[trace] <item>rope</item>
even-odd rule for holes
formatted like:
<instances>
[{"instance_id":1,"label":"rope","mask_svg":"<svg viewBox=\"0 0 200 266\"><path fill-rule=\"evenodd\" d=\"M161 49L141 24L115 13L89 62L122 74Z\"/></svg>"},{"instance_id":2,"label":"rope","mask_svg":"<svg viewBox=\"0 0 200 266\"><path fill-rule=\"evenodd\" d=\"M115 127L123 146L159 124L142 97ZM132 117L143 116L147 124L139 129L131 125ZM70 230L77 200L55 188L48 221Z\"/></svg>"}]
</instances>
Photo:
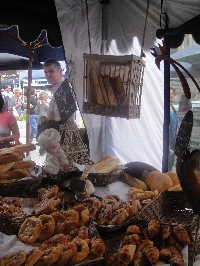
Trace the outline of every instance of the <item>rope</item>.
<instances>
[{"instance_id":1,"label":"rope","mask_svg":"<svg viewBox=\"0 0 200 266\"><path fill-rule=\"evenodd\" d=\"M141 49L141 53L140 57L145 57L145 54L143 50L144 46L145 37L146 31L147 20L148 16L148 12L149 8L150 0L147 1L146 15L144 29L143 34L142 45Z\"/></svg>"},{"instance_id":2,"label":"rope","mask_svg":"<svg viewBox=\"0 0 200 266\"><path fill-rule=\"evenodd\" d=\"M88 4L87 0L85 0L86 8L87 22L88 29L88 33L89 47L90 55L91 53L91 45L90 32L89 19Z\"/></svg>"}]
</instances>

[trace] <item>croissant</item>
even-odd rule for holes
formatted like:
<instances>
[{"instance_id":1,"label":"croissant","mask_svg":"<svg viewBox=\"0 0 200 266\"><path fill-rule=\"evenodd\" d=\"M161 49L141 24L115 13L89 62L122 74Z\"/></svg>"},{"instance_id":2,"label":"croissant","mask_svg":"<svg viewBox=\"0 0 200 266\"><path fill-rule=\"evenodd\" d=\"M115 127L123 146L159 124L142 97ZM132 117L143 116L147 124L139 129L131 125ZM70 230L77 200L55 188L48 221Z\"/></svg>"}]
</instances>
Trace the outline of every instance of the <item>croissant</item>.
<instances>
[{"instance_id":1,"label":"croissant","mask_svg":"<svg viewBox=\"0 0 200 266\"><path fill-rule=\"evenodd\" d=\"M148 224L148 231L149 237L153 238L154 237L160 233L160 229L161 229L160 223L156 220L151 220Z\"/></svg>"},{"instance_id":2,"label":"croissant","mask_svg":"<svg viewBox=\"0 0 200 266\"><path fill-rule=\"evenodd\" d=\"M126 245L133 244L137 244L138 240L139 242L140 236L136 234L132 234L130 235L126 235L123 240L123 244Z\"/></svg>"},{"instance_id":3,"label":"croissant","mask_svg":"<svg viewBox=\"0 0 200 266\"><path fill-rule=\"evenodd\" d=\"M148 239L144 239L146 240L142 240L138 242L137 247L137 252L141 252L145 250L144 249L148 246L152 246L155 244L153 242Z\"/></svg>"},{"instance_id":4,"label":"croissant","mask_svg":"<svg viewBox=\"0 0 200 266\"><path fill-rule=\"evenodd\" d=\"M136 266L141 266L148 265L148 261L146 255L145 256L144 252L135 252L134 256L133 257L133 265ZM114 263L113 265L115 265Z\"/></svg>"},{"instance_id":5,"label":"croissant","mask_svg":"<svg viewBox=\"0 0 200 266\"><path fill-rule=\"evenodd\" d=\"M174 238L171 234L167 240L167 244L170 246L173 246L174 247L179 251L183 250L182 249L181 245L179 244L175 238Z\"/></svg>"},{"instance_id":6,"label":"croissant","mask_svg":"<svg viewBox=\"0 0 200 266\"><path fill-rule=\"evenodd\" d=\"M117 252L108 257L105 263L105 266L111 266L115 265L116 266L122 266L119 264L121 263L117 261L119 254L119 252Z\"/></svg>"},{"instance_id":7,"label":"croissant","mask_svg":"<svg viewBox=\"0 0 200 266\"><path fill-rule=\"evenodd\" d=\"M147 257L147 258L151 264L156 263L157 259L158 261L159 255L159 251L156 247L152 246L147 246L144 250L144 252Z\"/></svg>"},{"instance_id":8,"label":"croissant","mask_svg":"<svg viewBox=\"0 0 200 266\"><path fill-rule=\"evenodd\" d=\"M175 236L178 241L187 245L191 244L190 243L190 238L186 230L186 229L179 225L173 227L173 232Z\"/></svg>"},{"instance_id":9,"label":"croissant","mask_svg":"<svg viewBox=\"0 0 200 266\"><path fill-rule=\"evenodd\" d=\"M136 225L129 225L126 230L126 234L139 234L140 232L140 228Z\"/></svg>"},{"instance_id":10,"label":"croissant","mask_svg":"<svg viewBox=\"0 0 200 266\"><path fill-rule=\"evenodd\" d=\"M168 225L163 225L161 229L161 236L162 240L166 240L170 235L171 233L171 227Z\"/></svg>"},{"instance_id":11,"label":"croissant","mask_svg":"<svg viewBox=\"0 0 200 266\"><path fill-rule=\"evenodd\" d=\"M159 258L166 261L170 261L169 260L171 257L171 251L168 249L164 248L160 250L159 254Z\"/></svg>"},{"instance_id":12,"label":"croissant","mask_svg":"<svg viewBox=\"0 0 200 266\"><path fill-rule=\"evenodd\" d=\"M169 261L170 265L183 266L184 266L184 261L181 254L179 252L175 247L171 246L167 247L168 251L169 249L171 253L171 257Z\"/></svg>"},{"instance_id":13,"label":"croissant","mask_svg":"<svg viewBox=\"0 0 200 266\"><path fill-rule=\"evenodd\" d=\"M131 263L131 262L133 259L134 254L136 249L136 245L135 245L129 244L131 245L127 245L123 246L119 253L118 259L117 260L122 264L120 265L127 266Z\"/></svg>"}]
</instances>

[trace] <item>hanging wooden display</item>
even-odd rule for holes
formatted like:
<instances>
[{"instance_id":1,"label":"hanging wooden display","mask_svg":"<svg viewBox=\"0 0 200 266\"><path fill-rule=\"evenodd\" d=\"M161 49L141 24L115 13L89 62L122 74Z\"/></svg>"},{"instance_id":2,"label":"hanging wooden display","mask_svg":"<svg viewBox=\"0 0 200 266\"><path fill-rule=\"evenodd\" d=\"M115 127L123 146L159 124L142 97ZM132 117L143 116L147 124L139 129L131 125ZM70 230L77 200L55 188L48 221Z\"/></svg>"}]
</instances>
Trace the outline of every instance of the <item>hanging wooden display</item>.
<instances>
[{"instance_id":1,"label":"hanging wooden display","mask_svg":"<svg viewBox=\"0 0 200 266\"><path fill-rule=\"evenodd\" d=\"M84 66L84 75L83 86L84 92L83 99L83 113L88 114L93 114L105 116L116 117L131 119L140 117L141 109L141 100L143 81L143 77L145 64L144 60L140 57L133 55L116 56L108 55L83 54Z\"/></svg>"}]
</instances>

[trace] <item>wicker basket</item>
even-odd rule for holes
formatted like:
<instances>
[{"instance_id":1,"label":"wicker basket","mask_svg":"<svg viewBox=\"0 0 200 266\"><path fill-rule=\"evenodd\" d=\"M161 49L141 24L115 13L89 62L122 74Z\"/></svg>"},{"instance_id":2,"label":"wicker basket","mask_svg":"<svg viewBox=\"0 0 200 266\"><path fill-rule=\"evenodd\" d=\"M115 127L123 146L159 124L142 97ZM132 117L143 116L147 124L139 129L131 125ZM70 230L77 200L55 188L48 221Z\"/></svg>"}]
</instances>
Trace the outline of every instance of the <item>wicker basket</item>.
<instances>
[{"instance_id":1,"label":"wicker basket","mask_svg":"<svg viewBox=\"0 0 200 266\"><path fill-rule=\"evenodd\" d=\"M42 174L38 176L39 177L23 180L15 181L11 183L5 184L0 184L0 196L9 197L13 197L30 198L34 198L38 197L38 189L42 187L42 182L41 182L43 178Z\"/></svg>"},{"instance_id":2,"label":"wicker basket","mask_svg":"<svg viewBox=\"0 0 200 266\"><path fill-rule=\"evenodd\" d=\"M88 175L88 179L92 182L94 186L99 187L104 187L114 182L120 178L123 174L123 170L118 168L110 173L107 174L103 174L91 173Z\"/></svg>"},{"instance_id":3,"label":"wicker basket","mask_svg":"<svg viewBox=\"0 0 200 266\"><path fill-rule=\"evenodd\" d=\"M161 193L159 193L161 194L157 197L149 204L145 207L136 215L136 219L139 220L143 220L148 222L153 219L156 219L160 221L160 222L172 224L180 224L185 227L188 231L192 231L196 225L197 221L197 215L195 215L190 204L187 199L186 195L182 191L178 192L166 191Z\"/></svg>"},{"instance_id":4,"label":"wicker basket","mask_svg":"<svg viewBox=\"0 0 200 266\"><path fill-rule=\"evenodd\" d=\"M83 85L84 93L83 110L82 108L83 113L99 115L111 117L117 117L131 119L140 117L141 107L141 99L143 82L143 78L145 63L142 58L134 55L116 56L109 55L83 54L84 64L84 76ZM94 88L90 85L89 70L94 69L97 75L102 77L109 76L109 80L118 76L121 78L126 98L126 103L117 103L117 106L111 105L97 104L97 101L94 96ZM114 94L116 99L118 99L120 95L117 91L116 86L112 84L111 89Z\"/></svg>"}]
</instances>

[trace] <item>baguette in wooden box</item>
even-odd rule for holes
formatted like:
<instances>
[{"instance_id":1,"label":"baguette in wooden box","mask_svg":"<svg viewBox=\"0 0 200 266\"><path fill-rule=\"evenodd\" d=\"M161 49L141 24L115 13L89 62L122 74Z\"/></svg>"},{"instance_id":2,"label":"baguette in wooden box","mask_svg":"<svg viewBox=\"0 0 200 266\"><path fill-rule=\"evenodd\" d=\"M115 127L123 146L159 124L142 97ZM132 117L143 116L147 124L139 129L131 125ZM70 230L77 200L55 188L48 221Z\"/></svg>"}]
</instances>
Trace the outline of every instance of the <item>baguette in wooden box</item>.
<instances>
[{"instance_id":1,"label":"baguette in wooden box","mask_svg":"<svg viewBox=\"0 0 200 266\"><path fill-rule=\"evenodd\" d=\"M91 88L93 91L96 98L96 102L99 104L104 104L104 102L102 94L98 80L96 72L94 69L90 69L89 74L91 84Z\"/></svg>"},{"instance_id":2,"label":"baguette in wooden box","mask_svg":"<svg viewBox=\"0 0 200 266\"><path fill-rule=\"evenodd\" d=\"M109 161L102 166L98 169L96 171L97 173L106 174L111 172L115 169L116 169L118 165L120 162L121 161L117 158L112 159L111 161Z\"/></svg>"}]
</instances>

